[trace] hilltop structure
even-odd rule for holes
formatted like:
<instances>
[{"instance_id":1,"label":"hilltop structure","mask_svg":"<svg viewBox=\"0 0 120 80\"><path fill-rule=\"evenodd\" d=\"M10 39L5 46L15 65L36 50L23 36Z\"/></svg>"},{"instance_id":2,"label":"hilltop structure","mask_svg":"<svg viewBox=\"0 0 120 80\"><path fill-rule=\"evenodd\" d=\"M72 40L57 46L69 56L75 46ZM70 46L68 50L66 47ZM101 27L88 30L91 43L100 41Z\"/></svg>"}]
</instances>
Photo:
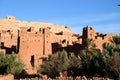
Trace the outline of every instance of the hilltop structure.
<instances>
[{"instance_id":1,"label":"hilltop structure","mask_svg":"<svg viewBox=\"0 0 120 80\"><path fill-rule=\"evenodd\" d=\"M42 59L48 56L48 55L56 52L63 49L67 50L68 52L72 52L76 53L79 52L80 49L82 49L82 40L85 38L89 38L93 39L96 45L96 47L102 50L102 44L105 42L109 42L110 38L111 38L117 34L106 34L96 33L92 27L88 26L84 28L83 29L83 33L82 35L73 33L69 27L65 26L54 25L49 23L31 22L22 21L16 20L14 16L9 16L5 19L0 19L0 45L1 49L0 50L3 51L4 54L10 54L13 52L17 53L25 64L26 64L26 68L30 68L31 67L35 69L37 69L39 65L37 65L42 63Z\"/></svg>"}]
</instances>

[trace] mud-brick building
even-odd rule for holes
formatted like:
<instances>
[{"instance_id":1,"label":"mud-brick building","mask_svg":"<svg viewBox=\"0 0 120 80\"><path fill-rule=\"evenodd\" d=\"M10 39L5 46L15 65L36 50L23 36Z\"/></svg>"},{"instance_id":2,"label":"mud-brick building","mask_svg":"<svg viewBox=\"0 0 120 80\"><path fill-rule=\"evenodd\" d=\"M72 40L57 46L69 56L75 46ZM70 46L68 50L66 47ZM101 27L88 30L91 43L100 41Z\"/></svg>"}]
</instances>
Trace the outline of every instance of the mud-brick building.
<instances>
[{"instance_id":1,"label":"mud-brick building","mask_svg":"<svg viewBox=\"0 0 120 80\"><path fill-rule=\"evenodd\" d=\"M104 34L97 32L95 32L93 28L89 26L85 27L83 29L83 36L82 34L83 39L88 38L93 39L94 43L95 43L96 47L97 48L101 50L102 50L102 44L106 42L111 43L111 40L113 36L116 36L116 34Z\"/></svg>"},{"instance_id":2,"label":"mud-brick building","mask_svg":"<svg viewBox=\"0 0 120 80\"><path fill-rule=\"evenodd\" d=\"M12 51L17 52L18 50L18 46L17 48L18 44L18 34L13 34L15 33L10 30L1 30L0 33L0 41L1 45L0 43L2 49L5 49L5 53L10 54L11 54Z\"/></svg>"},{"instance_id":3,"label":"mud-brick building","mask_svg":"<svg viewBox=\"0 0 120 80\"><path fill-rule=\"evenodd\" d=\"M41 64L43 58L47 57L48 55L54 53L59 50L63 48L68 46L72 46L74 42L80 43L81 41L77 39L77 36L74 36L74 34L69 27L64 26L54 25L50 23L31 22L29 22L16 20L14 16L9 16L5 18L7 19L0 19L0 50L4 52L4 54L12 54L12 52L13 52L19 55L22 60L26 65L25 69L26 68L38 68L38 64Z\"/></svg>"},{"instance_id":4,"label":"mud-brick building","mask_svg":"<svg viewBox=\"0 0 120 80\"><path fill-rule=\"evenodd\" d=\"M54 25L50 23L31 22L16 20L14 16L9 16L5 18L7 19L0 19L0 51L3 51L5 55L6 54L10 54L13 52L14 52L19 55L21 59L25 64L25 69L37 69L39 65L40 64L42 63L42 59L48 57L49 54L52 54L60 50L64 49L68 51L68 52L72 52L77 53L82 47L82 40L86 38L90 38L93 39L96 45L96 47L102 50L102 44L105 42L110 42L109 39L116 35L114 34L106 34L96 33L92 27L88 26L83 28L83 32L82 35L73 33L69 27L65 26Z\"/></svg>"}]
</instances>

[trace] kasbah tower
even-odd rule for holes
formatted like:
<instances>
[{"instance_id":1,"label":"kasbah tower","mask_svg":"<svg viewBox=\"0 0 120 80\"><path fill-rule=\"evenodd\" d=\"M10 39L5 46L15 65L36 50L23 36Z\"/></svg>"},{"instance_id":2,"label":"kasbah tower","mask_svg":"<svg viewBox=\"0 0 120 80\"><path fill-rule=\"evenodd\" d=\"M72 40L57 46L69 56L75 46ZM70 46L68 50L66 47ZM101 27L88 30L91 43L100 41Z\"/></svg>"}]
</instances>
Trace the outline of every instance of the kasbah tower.
<instances>
[{"instance_id":1,"label":"kasbah tower","mask_svg":"<svg viewBox=\"0 0 120 80\"><path fill-rule=\"evenodd\" d=\"M42 59L48 57L48 55L64 49L69 52L73 52L75 53L79 52L82 47L83 43L82 42L83 39L88 38L93 39L96 45L96 47L102 50L102 44L105 42L109 42L110 44L110 39L114 36L116 36L116 34L106 34L96 33L92 27L88 26L85 27L84 26L82 35L73 33L69 27L65 26L54 25L50 23L32 22L22 21L16 20L14 16L7 16L6 19L0 19L0 52L3 52L4 55L8 54L12 54L13 52L20 56L21 59L24 63L26 65L25 68L26 72L28 70L28 73L33 73L29 71L30 69L34 69L34 70L38 69L39 65L37 64L42 64Z\"/></svg>"}]
</instances>

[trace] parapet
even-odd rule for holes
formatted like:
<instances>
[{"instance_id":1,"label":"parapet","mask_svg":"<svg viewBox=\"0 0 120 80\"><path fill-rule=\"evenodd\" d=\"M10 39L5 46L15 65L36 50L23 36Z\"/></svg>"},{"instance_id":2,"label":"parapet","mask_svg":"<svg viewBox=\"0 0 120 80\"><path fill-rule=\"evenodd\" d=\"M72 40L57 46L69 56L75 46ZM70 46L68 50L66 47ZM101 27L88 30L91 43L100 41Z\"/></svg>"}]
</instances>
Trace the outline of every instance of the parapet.
<instances>
[{"instance_id":1,"label":"parapet","mask_svg":"<svg viewBox=\"0 0 120 80\"><path fill-rule=\"evenodd\" d=\"M7 16L6 19L9 20L15 20L15 17L13 16Z\"/></svg>"},{"instance_id":2,"label":"parapet","mask_svg":"<svg viewBox=\"0 0 120 80\"><path fill-rule=\"evenodd\" d=\"M86 31L87 30L94 30L91 26L88 25L82 29Z\"/></svg>"}]
</instances>

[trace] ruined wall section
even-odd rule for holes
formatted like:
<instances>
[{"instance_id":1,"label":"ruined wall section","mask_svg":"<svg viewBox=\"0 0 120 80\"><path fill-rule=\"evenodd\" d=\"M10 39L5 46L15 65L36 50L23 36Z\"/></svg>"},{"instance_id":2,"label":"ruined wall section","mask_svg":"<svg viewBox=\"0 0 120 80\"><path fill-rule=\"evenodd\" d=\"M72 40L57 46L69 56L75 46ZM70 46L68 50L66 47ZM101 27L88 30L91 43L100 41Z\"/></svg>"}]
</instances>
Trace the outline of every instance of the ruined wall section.
<instances>
[{"instance_id":1,"label":"ruined wall section","mask_svg":"<svg viewBox=\"0 0 120 80\"><path fill-rule=\"evenodd\" d=\"M111 40L113 36L116 36L116 34L108 34L96 33L92 27L88 26L84 28L83 29L83 39L86 38L94 39L93 40L95 44L97 46L95 47L101 50L103 49L102 46L102 44L106 42L111 43L110 40L110 38Z\"/></svg>"},{"instance_id":2,"label":"ruined wall section","mask_svg":"<svg viewBox=\"0 0 120 80\"><path fill-rule=\"evenodd\" d=\"M21 27L27 27L34 26L34 30L37 31L39 31L39 28L49 28L47 27L51 28L50 31L54 33L62 31L71 32L72 33L71 29L69 28L71 27L62 26L58 25L54 25L50 23L36 22L30 22L24 21L16 20L14 16L7 16L6 19L0 19L0 28L3 30L14 30L15 31Z\"/></svg>"},{"instance_id":3,"label":"ruined wall section","mask_svg":"<svg viewBox=\"0 0 120 80\"><path fill-rule=\"evenodd\" d=\"M88 25L89 26L87 26L83 28L83 34L82 32L83 38L84 40L86 38L95 39L96 33L93 28Z\"/></svg>"},{"instance_id":4,"label":"ruined wall section","mask_svg":"<svg viewBox=\"0 0 120 80\"><path fill-rule=\"evenodd\" d=\"M58 33L56 33L54 34L52 38L53 38L52 43L57 43L61 45L61 47L65 47L71 45L73 45L73 42L78 41L77 37L72 35L74 34L73 33L65 32L66 31L62 31Z\"/></svg>"},{"instance_id":5,"label":"ruined wall section","mask_svg":"<svg viewBox=\"0 0 120 80\"><path fill-rule=\"evenodd\" d=\"M5 31L7 30L1 30L0 36L0 40L1 48L6 50L6 53L11 54L13 52L17 53L15 52L17 52L18 41L17 43L18 36L19 35L13 32L15 31L9 30Z\"/></svg>"},{"instance_id":6,"label":"ruined wall section","mask_svg":"<svg viewBox=\"0 0 120 80\"><path fill-rule=\"evenodd\" d=\"M5 18L7 19L0 19L0 28L3 30L9 30L16 31L16 33L17 33L16 29L17 31L20 21L16 21L14 16L9 16L7 17Z\"/></svg>"},{"instance_id":7,"label":"ruined wall section","mask_svg":"<svg viewBox=\"0 0 120 80\"><path fill-rule=\"evenodd\" d=\"M72 32L60 31L62 32L54 33L52 35L52 53L54 53L58 51L63 49L68 50L68 46L70 48L71 47L72 48L73 47L75 43L81 44L81 40L77 38L80 37L76 34L70 33ZM71 49L71 51L72 51L72 50Z\"/></svg>"},{"instance_id":8,"label":"ruined wall section","mask_svg":"<svg viewBox=\"0 0 120 80\"><path fill-rule=\"evenodd\" d=\"M13 46L12 45L16 46L17 44L17 36L19 35L12 33L14 32L8 31L2 31L1 34L1 42L4 42L4 46L9 47Z\"/></svg>"},{"instance_id":9,"label":"ruined wall section","mask_svg":"<svg viewBox=\"0 0 120 80\"><path fill-rule=\"evenodd\" d=\"M53 25L55 26L51 27L50 31L54 33L63 32L61 31L69 33L73 33L70 28L71 27L57 25Z\"/></svg>"}]
</instances>

